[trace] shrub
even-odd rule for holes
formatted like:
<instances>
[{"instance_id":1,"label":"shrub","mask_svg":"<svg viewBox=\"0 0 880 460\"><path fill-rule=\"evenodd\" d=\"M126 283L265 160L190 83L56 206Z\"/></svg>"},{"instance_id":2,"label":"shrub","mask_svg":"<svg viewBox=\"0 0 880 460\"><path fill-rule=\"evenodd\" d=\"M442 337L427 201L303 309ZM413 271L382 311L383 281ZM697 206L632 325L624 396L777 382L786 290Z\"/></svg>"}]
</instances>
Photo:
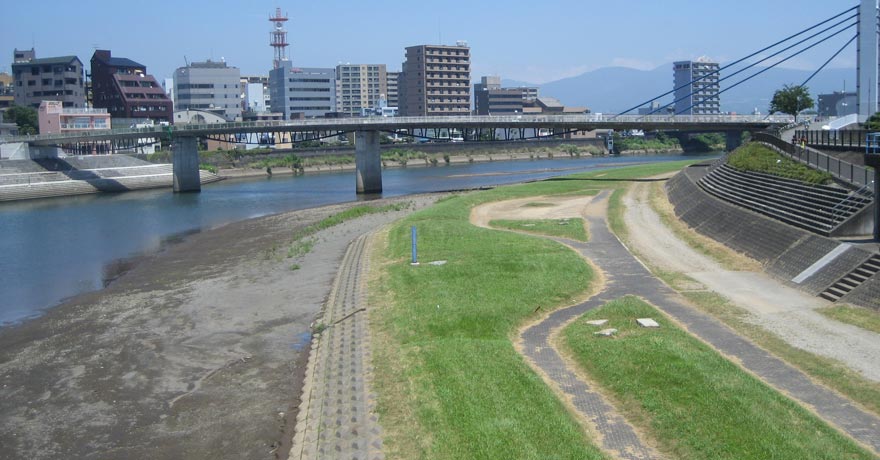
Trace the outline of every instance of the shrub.
<instances>
[{"instance_id":1,"label":"shrub","mask_svg":"<svg viewBox=\"0 0 880 460\"><path fill-rule=\"evenodd\" d=\"M771 149L758 143L749 143L739 148L729 155L727 163L731 166L740 170L770 174L775 176L797 180L813 184L825 184L830 183L832 178L831 174L813 169L777 153Z\"/></svg>"}]
</instances>

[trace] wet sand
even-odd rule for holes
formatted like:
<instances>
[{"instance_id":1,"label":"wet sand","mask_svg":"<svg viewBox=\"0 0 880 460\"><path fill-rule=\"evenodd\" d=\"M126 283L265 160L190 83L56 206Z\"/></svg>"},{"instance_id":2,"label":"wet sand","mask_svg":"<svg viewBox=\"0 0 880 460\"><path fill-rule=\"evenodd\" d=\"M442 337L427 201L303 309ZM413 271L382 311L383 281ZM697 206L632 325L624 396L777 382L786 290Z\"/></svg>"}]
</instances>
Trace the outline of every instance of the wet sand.
<instances>
[{"instance_id":1,"label":"wet sand","mask_svg":"<svg viewBox=\"0 0 880 460\"><path fill-rule=\"evenodd\" d=\"M413 204L408 210L370 215L316 233L312 249L303 256L287 258L294 231L358 203L303 210L240 222L185 237L183 241L141 260L102 291L77 296L38 318L0 331L0 458L29 459L69 458L230 459L285 458L295 421L312 322L321 309L348 243L358 236L433 202L439 195L393 198L372 203L405 202Z\"/></svg>"}]
</instances>

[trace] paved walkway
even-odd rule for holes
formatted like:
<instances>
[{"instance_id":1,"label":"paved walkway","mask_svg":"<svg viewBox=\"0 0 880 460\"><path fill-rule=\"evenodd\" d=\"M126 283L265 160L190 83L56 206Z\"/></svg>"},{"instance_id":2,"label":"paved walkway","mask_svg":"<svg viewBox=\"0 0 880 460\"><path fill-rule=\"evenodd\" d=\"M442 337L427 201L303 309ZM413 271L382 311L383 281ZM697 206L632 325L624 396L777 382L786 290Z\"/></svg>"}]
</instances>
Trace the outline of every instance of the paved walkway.
<instances>
[{"instance_id":1,"label":"paved walkway","mask_svg":"<svg viewBox=\"0 0 880 460\"><path fill-rule=\"evenodd\" d=\"M381 429L374 411L375 404L369 389L370 361L369 334L367 322L364 275L367 270L370 235L362 235L349 245L324 309L324 314L317 328L326 328L313 340L309 361L290 459L383 459Z\"/></svg>"},{"instance_id":2,"label":"paved walkway","mask_svg":"<svg viewBox=\"0 0 880 460\"><path fill-rule=\"evenodd\" d=\"M570 397L576 409L597 428L601 435L602 447L621 458L636 459L657 457L638 438L631 427L592 389L568 370L551 343L551 334L589 310L626 295L639 296L677 320L691 332L771 385L814 410L819 416L835 425L861 443L880 453L880 418L857 408L848 400L823 386L813 383L809 377L741 337L713 318L688 306L679 294L655 278L626 248L609 230L603 213L586 217L590 225L591 239L589 243L566 242L592 261L605 273L607 283L602 291L585 302L575 306L555 311L541 322L526 329L521 335L525 356L549 377L558 388ZM606 207L608 191L604 191L594 199L594 206Z\"/></svg>"}]
</instances>

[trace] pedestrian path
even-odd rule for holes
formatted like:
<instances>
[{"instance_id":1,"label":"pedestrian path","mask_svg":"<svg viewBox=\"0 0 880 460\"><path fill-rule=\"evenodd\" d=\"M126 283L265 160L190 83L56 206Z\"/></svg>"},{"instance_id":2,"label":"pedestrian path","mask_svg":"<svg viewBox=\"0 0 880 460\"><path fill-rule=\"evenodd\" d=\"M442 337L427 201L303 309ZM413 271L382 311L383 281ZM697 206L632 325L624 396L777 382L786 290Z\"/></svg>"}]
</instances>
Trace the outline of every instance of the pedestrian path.
<instances>
[{"instance_id":1,"label":"pedestrian path","mask_svg":"<svg viewBox=\"0 0 880 460\"><path fill-rule=\"evenodd\" d=\"M323 316L315 328L317 334L312 343L295 433L289 458L298 460L315 459L360 459L371 460L383 458L381 428L374 413L375 403L370 391L370 351L366 307L366 280L370 235L362 235L351 243L345 255L324 309Z\"/></svg>"},{"instance_id":2,"label":"pedestrian path","mask_svg":"<svg viewBox=\"0 0 880 460\"><path fill-rule=\"evenodd\" d=\"M574 375L552 345L552 334L589 310L626 295L638 296L668 314L694 334L772 386L809 407L820 417L834 425L875 452L880 452L880 418L857 407L850 401L825 387L815 383L806 375L738 335L715 319L688 306L680 295L652 275L608 229L604 211L607 205L608 191L604 191L593 200L593 206L601 206L604 212L587 215L591 238L589 243L565 241L600 268L607 279L604 289L584 303L555 311L540 322L524 330L521 335L523 349L527 359L551 379L553 383L571 399L576 410L600 432L602 447L618 457L629 459L656 458L654 454L640 441L631 427L617 415L595 390Z\"/></svg>"}]
</instances>

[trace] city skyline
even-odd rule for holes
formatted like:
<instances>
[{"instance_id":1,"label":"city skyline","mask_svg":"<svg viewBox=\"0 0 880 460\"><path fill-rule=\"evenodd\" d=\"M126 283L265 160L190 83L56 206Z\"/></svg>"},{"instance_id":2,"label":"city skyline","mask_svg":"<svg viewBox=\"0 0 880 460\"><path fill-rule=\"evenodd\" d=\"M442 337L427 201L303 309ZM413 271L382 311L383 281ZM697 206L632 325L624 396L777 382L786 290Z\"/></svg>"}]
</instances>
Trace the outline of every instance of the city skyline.
<instances>
[{"instance_id":1,"label":"city skyline","mask_svg":"<svg viewBox=\"0 0 880 460\"><path fill-rule=\"evenodd\" d=\"M387 64L389 71L401 69L405 47L423 44L453 44L459 40L467 41L472 50L472 80L482 75L500 75L506 79L541 84L604 67L619 66L644 70L706 55L721 64L745 55L854 6L812 1L800 2L794 10L787 4L750 0L727 4L713 4L710 12L699 2L681 0L661 3L636 0L617 2L613 8L602 2L565 0L543 3L539 9L530 3L516 1L498 5L476 4L455 0L444 2L443 15L414 9L403 1L383 0L361 5L335 0L316 5L260 0L243 4L232 0L183 2L154 1L155 8L126 10L124 4L102 0L94 1L84 20L81 5L52 0L47 5L17 3L6 6L7 14L15 20L0 32L0 41L9 47L0 53L0 71L11 71L12 50L35 48L38 57L76 55L85 63L96 49L106 49L144 64L161 81L187 62L222 59L241 70L242 75L266 75L272 67L273 52L269 45L270 17L278 6L288 17L288 53L295 67L334 67L339 64ZM783 65L790 68L815 69L850 38L849 32ZM855 68L855 43L832 62L831 67Z\"/></svg>"}]
</instances>

